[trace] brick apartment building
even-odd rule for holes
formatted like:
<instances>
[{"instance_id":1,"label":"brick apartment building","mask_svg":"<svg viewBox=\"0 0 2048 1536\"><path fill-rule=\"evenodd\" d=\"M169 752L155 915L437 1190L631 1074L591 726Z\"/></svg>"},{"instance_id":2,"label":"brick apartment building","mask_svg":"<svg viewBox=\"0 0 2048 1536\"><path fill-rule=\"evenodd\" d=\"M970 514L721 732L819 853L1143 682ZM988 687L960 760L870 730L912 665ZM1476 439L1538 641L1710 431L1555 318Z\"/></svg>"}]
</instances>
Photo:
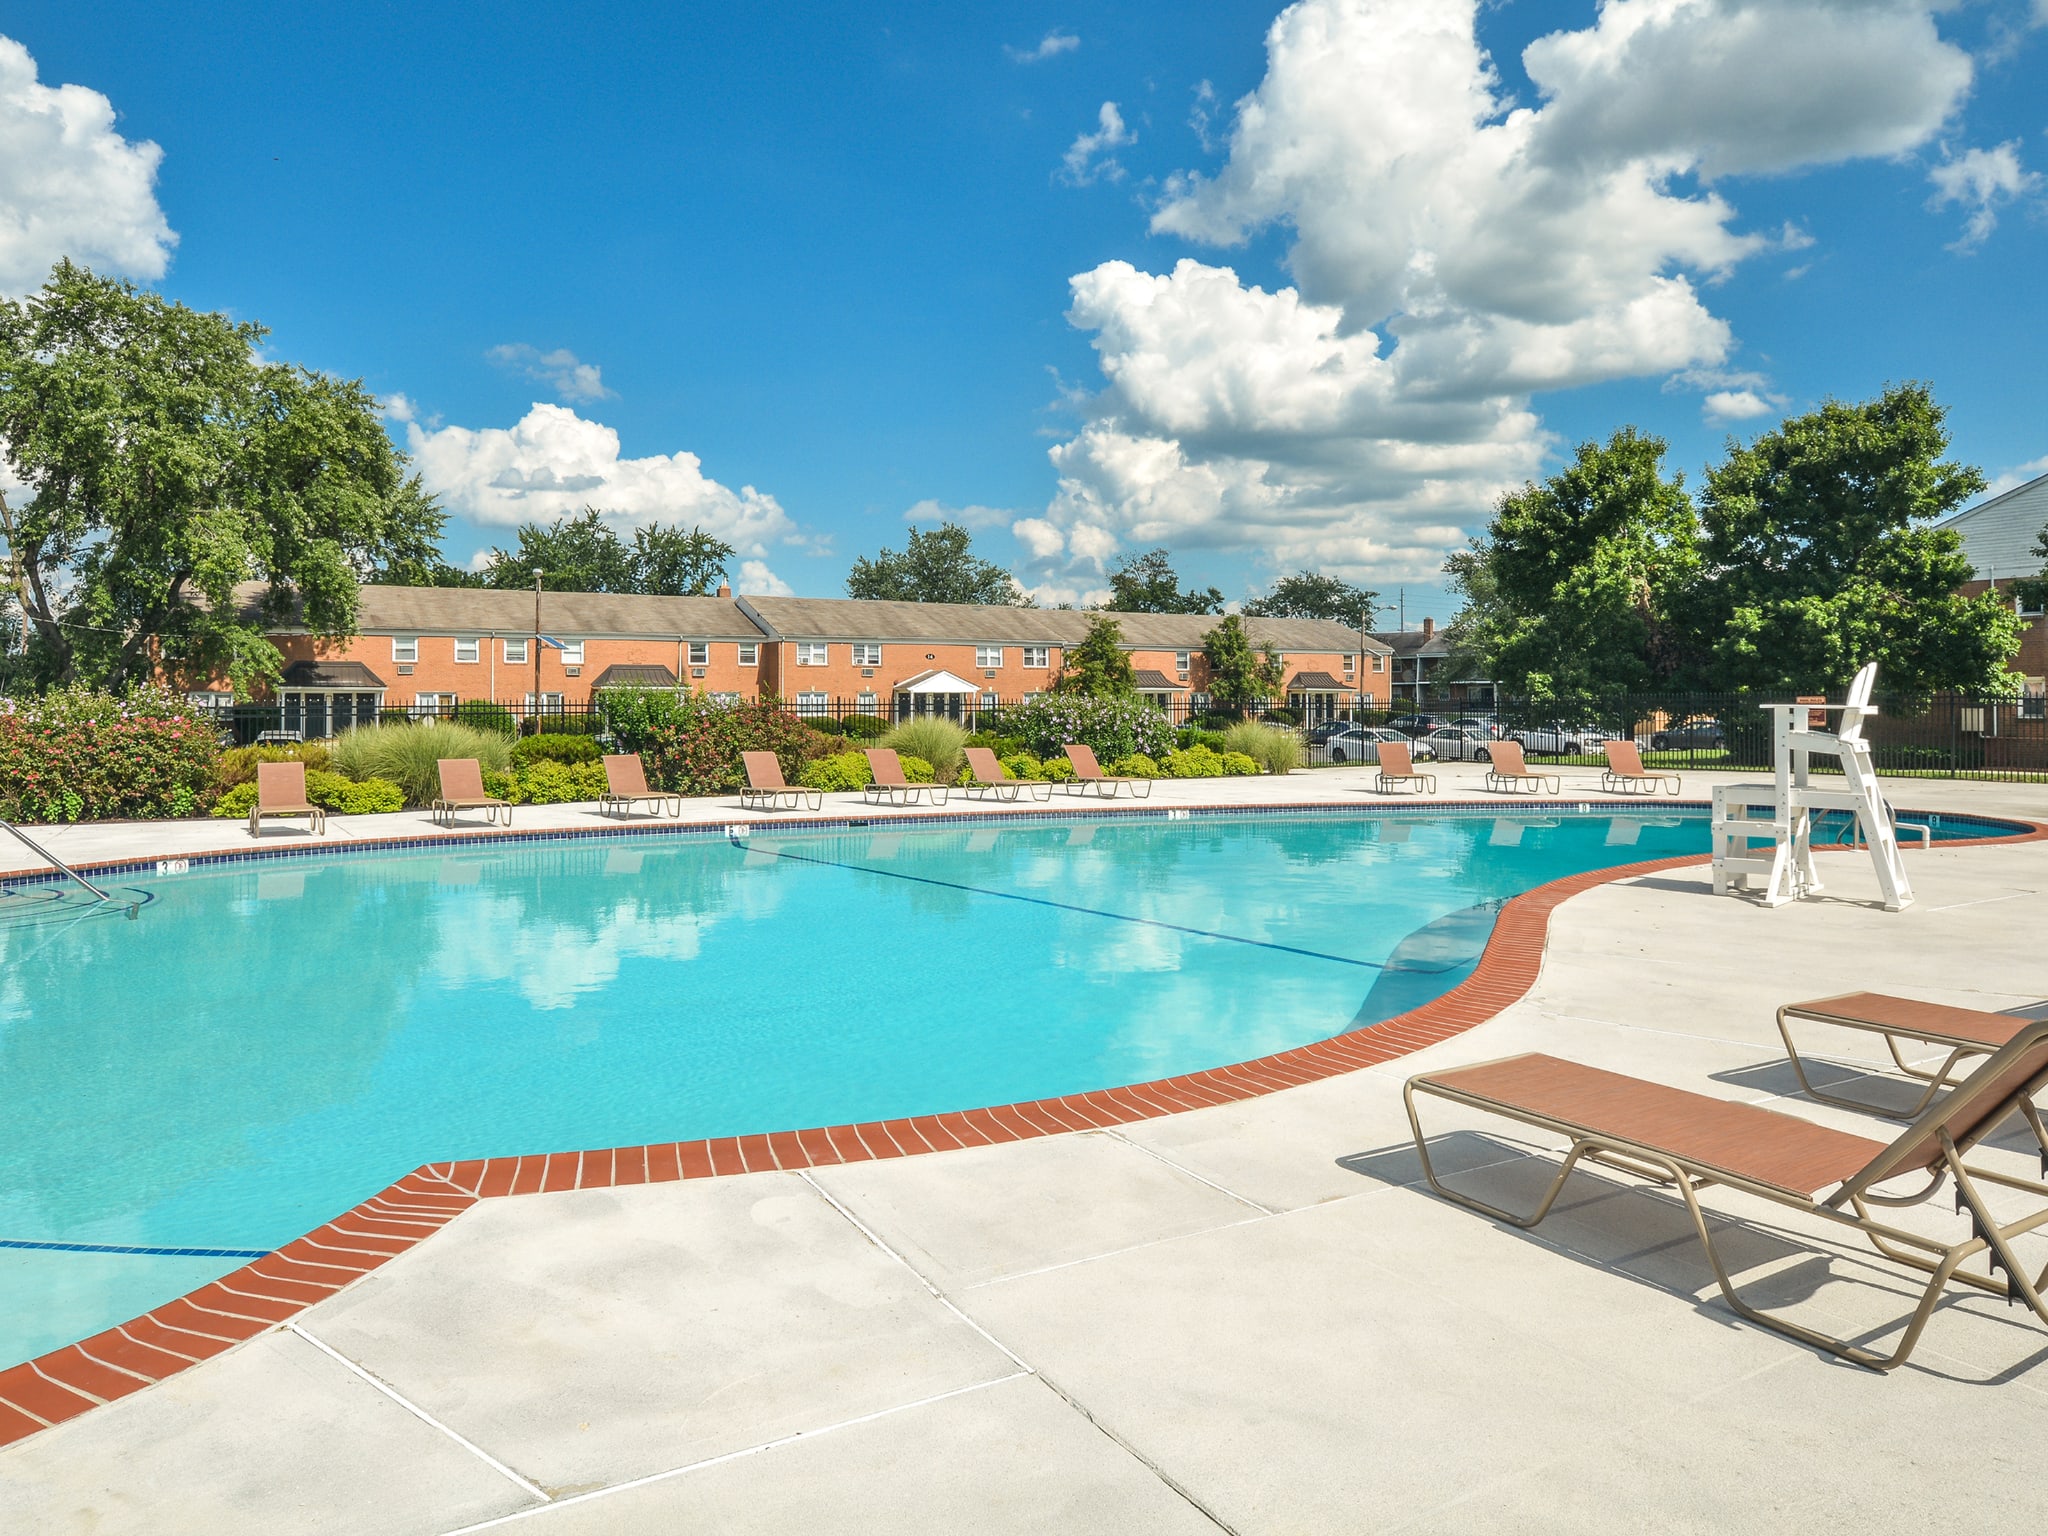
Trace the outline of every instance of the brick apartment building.
<instances>
[{"instance_id":1,"label":"brick apartment building","mask_svg":"<svg viewBox=\"0 0 2048 1536\"><path fill-rule=\"evenodd\" d=\"M444 713L463 701L485 700L543 710L582 705L603 688L629 685L688 688L726 697L780 696L800 712L859 711L899 719L918 714L964 715L989 703L1014 701L1046 690L1093 616L1075 611L755 596L675 597L545 592L514 591L366 586L361 591L356 635L332 643L290 626L272 633L287 662L277 696L281 728L320 737L390 712ZM1312 719L1360 706L1385 708L1391 681L1388 646L1332 621L1252 618L1243 622L1252 642L1282 656L1285 700ZM1163 707L1205 703L1208 678L1201 640L1219 620L1201 615L1117 614L1141 691ZM252 613L261 589L252 584L240 595ZM219 688L202 696L227 703Z\"/></svg>"}]
</instances>

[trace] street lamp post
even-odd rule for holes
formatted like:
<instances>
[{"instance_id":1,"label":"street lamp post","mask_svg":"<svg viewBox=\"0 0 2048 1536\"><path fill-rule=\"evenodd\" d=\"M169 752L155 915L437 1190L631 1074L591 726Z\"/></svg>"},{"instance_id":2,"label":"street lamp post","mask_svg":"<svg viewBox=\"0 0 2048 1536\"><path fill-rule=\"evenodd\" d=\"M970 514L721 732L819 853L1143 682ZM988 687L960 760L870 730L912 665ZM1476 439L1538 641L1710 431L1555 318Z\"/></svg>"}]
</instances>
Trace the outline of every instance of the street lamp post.
<instances>
[{"instance_id":1,"label":"street lamp post","mask_svg":"<svg viewBox=\"0 0 2048 1536\"><path fill-rule=\"evenodd\" d=\"M537 569L534 574L535 588L534 631L532 641L533 686L530 713L534 733L538 735L541 698L541 598L543 572Z\"/></svg>"}]
</instances>

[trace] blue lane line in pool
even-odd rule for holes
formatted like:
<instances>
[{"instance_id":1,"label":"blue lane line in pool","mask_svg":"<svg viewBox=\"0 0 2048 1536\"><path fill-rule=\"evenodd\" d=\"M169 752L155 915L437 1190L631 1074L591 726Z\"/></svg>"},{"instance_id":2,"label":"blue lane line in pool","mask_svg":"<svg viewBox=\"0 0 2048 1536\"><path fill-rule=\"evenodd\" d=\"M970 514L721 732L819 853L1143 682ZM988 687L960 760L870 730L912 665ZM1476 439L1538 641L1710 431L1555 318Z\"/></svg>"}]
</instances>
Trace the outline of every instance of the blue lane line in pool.
<instances>
[{"instance_id":1,"label":"blue lane line in pool","mask_svg":"<svg viewBox=\"0 0 2048 1536\"><path fill-rule=\"evenodd\" d=\"M221 1248L128 1246L13 1240L0 1239L0 1249L142 1256L185 1257L266 1258L272 1250L245 1250Z\"/></svg>"},{"instance_id":2,"label":"blue lane line in pool","mask_svg":"<svg viewBox=\"0 0 2048 1536\"><path fill-rule=\"evenodd\" d=\"M791 852L750 841L753 848L778 858L825 867L839 868L921 884L1063 910L1143 926L1149 926L1201 937L1246 945L1360 968L1418 970L1425 968L1406 966L1395 966L1157 920L1121 914L1045 898ZM744 852L741 844L731 845Z\"/></svg>"}]
</instances>

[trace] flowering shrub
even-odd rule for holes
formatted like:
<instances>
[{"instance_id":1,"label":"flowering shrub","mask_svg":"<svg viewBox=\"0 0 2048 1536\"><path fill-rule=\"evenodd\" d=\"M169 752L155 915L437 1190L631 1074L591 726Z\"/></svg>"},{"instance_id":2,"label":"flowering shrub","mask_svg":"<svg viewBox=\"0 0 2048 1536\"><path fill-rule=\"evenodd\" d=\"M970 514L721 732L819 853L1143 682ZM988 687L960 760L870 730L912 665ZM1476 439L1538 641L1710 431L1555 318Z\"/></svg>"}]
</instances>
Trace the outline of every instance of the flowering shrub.
<instances>
[{"instance_id":1,"label":"flowering shrub","mask_svg":"<svg viewBox=\"0 0 2048 1536\"><path fill-rule=\"evenodd\" d=\"M1029 749L1045 758L1057 757L1066 743L1087 744L1104 763L1138 753L1157 758L1175 748L1175 730L1164 713L1139 697L1090 697L1072 694L1048 694L1002 711L1000 730L1006 735L1022 737Z\"/></svg>"},{"instance_id":2,"label":"flowering shrub","mask_svg":"<svg viewBox=\"0 0 2048 1536\"><path fill-rule=\"evenodd\" d=\"M125 697L73 688L16 701L13 711L0 717L0 817L25 822L194 815L210 786L219 746L215 726L175 694L158 687L144 687Z\"/></svg>"},{"instance_id":3,"label":"flowering shrub","mask_svg":"<svg viewBox=\"0 0 2048 1536\"><path fill-rule=\"evenodd\" d=\"M832 742L773 699L721 703L696 693L679 698L677 711L664 723L652 728L648 739L638 744L648 769L650 785L669 792L690 795L710 795L736 791L744 782L741 753L750 750L775 751L786 780L796 783L807 763L830 752Z\"/></svg>"}]
</instances>

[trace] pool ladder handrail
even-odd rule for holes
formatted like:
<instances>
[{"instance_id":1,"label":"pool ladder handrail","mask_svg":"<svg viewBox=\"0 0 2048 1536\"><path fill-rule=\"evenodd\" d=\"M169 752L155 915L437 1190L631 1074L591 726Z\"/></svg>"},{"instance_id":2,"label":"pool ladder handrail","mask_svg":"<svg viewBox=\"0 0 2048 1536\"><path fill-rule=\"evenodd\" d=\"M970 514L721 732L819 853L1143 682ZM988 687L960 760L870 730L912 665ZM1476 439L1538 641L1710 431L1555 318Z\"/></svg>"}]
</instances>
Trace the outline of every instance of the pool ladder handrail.
<instances>
[{"instance_id":1,"label":"pool ladder handrail","mask_svg":"<svg viewBox=\"0 0 2048 1536\"><path fill-rule=\"evenodd\" d=\"M32 852L45 860L83 887L101 902L112 902L116 899L32 839L16 825L4 819L0 819L0 829L5 829ZM131 903L129 915L135 916L135 904Z\"/></svg>"}]
</instances>

